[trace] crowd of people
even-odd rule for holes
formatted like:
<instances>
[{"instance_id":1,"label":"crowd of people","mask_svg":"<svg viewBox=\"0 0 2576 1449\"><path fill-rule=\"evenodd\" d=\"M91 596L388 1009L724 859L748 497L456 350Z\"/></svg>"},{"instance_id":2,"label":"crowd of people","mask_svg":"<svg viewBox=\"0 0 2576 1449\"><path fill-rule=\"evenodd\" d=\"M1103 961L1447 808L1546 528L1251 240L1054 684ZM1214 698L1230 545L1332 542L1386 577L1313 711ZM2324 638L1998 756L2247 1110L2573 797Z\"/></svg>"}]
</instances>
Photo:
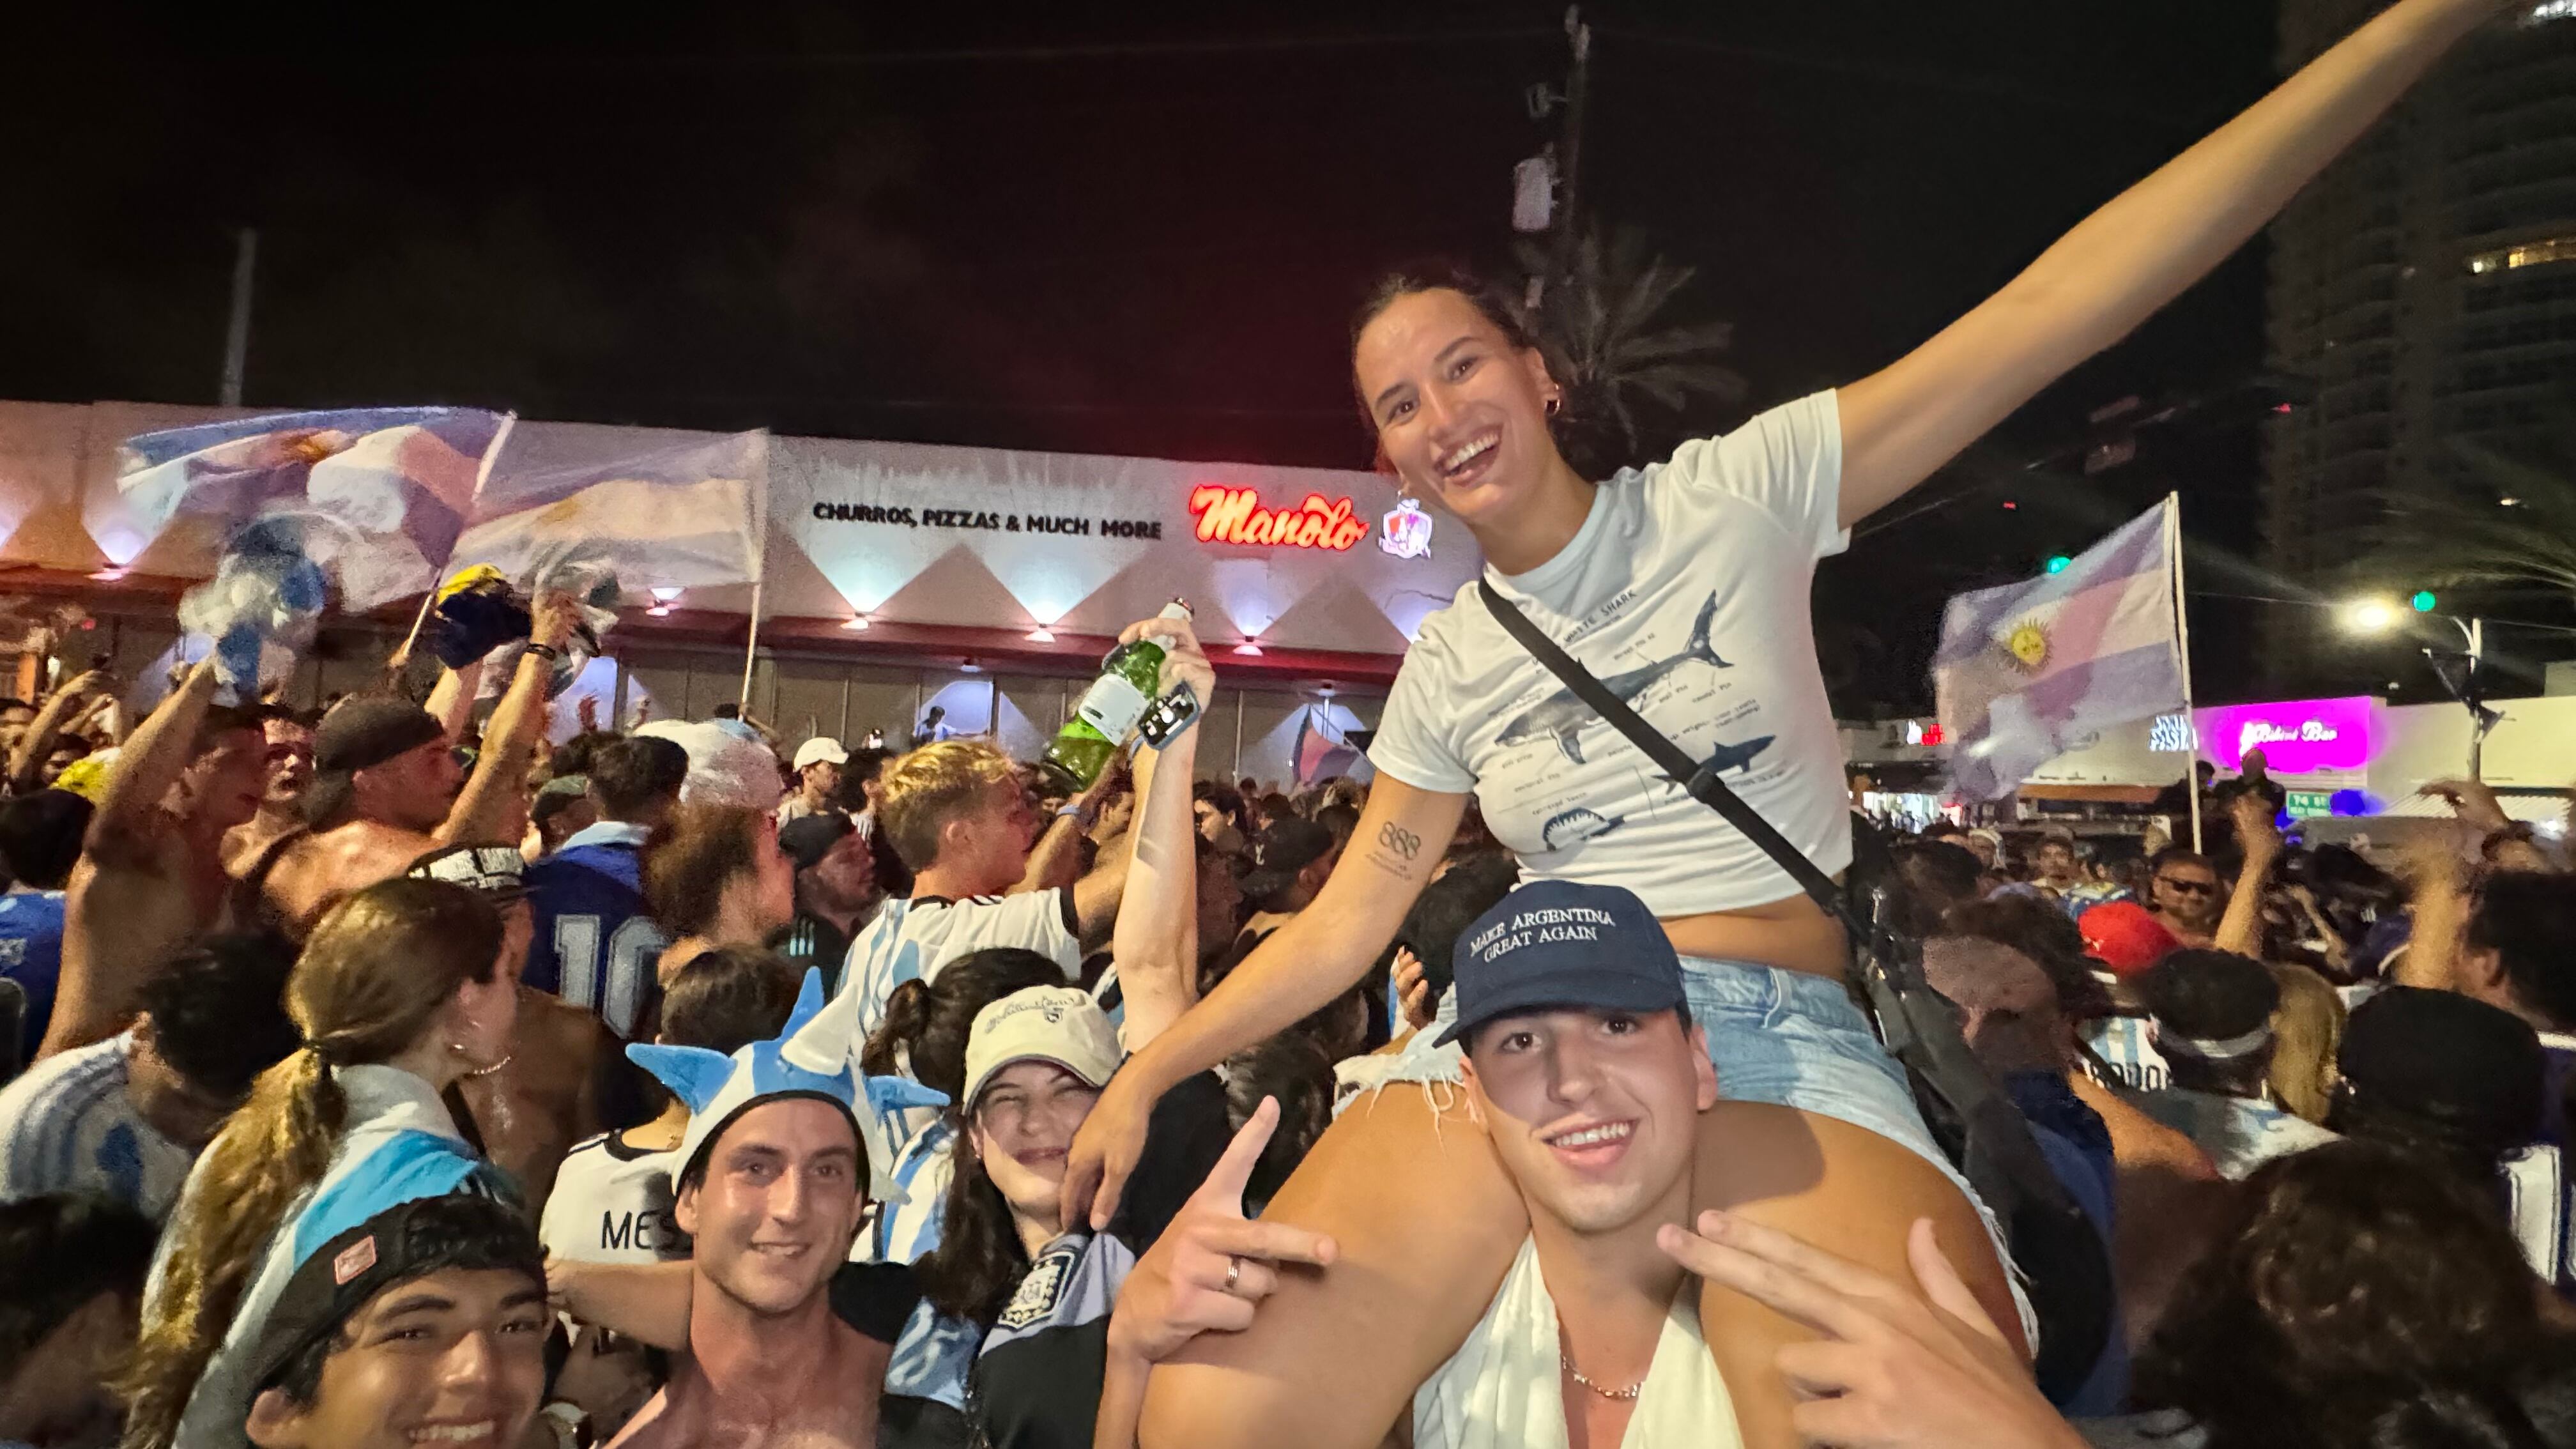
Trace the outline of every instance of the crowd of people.
<instances>
[{"instance_id":1,"label":"crowd of people","mask_svg":"<svg viewBox=\"0 0 2576 1449\"><path fill-rule=\"evenodd\" d=\"M21 1444L724 1443L1178 1443L1235 1418L1202 1338L1250 1338L1257 1310L1331 1323L1317 1290L1356 1269L1343 1222L1418 1220L1451 1261L1499 1248L1502 1275L1463 1301L1453 1337L1348 1344L1430 1361L1398 1418L1415 1442L1553 1443L1545 1418L1640 1443L1753 1442L1754 1375L1780 1375L1793 1432L1824 1443L1991 1443L2015 1417L2111 1443L2562 1443L2576 1426L2576 1201L2562 1158L2576 1081L2576 874L2476 782L2445 782L2459 837L2392 862L2284 839L2259 763L2214 791L2205 852L2131 833L1936 824L1917 834L1848 814L1849 890L1891 898L1977 1061L2022 1112L2110 1264L2098 1338L2073 1372L2034 1379L2029 1296L1980 1285L1917 1186L1875 1263L1783 1230L1702 1152L1836 1151L1851 1124L1736 1095L1670 930L1628 889L1533 877L1470 809L1372 960L1347 984L1305 955L1317 1003L1159 1093L1106 1217L1065 1192L1077 1140L1127 1066L1281 938L1313 930L1386 785L1339 778L1294 790L1201 777L1192 731L1068 797L982 739L893 753L814 738L787 753L757 720L659 724L545 742L544 636L479 730L447 677L426 706L370 694L321 715L219 706L200 666L127 736L91 740L97 774L23 778L0 809L0 974L25 1000L0 1101L0 1254L10 1284L0 1442ZM1330 1130L1346 1112L1486 1137L1479 1161L1438 1143L1444 1179L1494 1172L1520 1211L1422 1218L1395 1133ZM9 742L26 759L102 680L79 676ZM1154 620L1173 684L1214 685L1186 625ZM1713 1313L1688 1282L1724 1286L1746 1306ZM1583 1397L1532 1396L1561 1372Z\"/></svg>"},{"instance_id":2,"label":"crowd of people","mask_svg":"<svg viewBox=\"0 0 2576 1449\"><path fill-rule=\"evenodd\" d=\"M131 724L95 673L0 712L9 761L0 814L0 1446L311 1449L388 1445L1269 1445L2373 1446L2576 1445L2576 1293L2566 1141L2576 1043L2576 873L2474 781L2444 783L2461 835L2397 861L2290 840L2262 769L2211 792L2198 843L1949 824L1897 834L1851 812L1805 610L1816 561L2070 365L2118 338L2240 243L2496 1L2399 0L2244 115L2086 220L2003 291L1887 370L1602 479L1568 461L1587 401L1535 345L1515 302L1462 277L1394 276L1353 327L1352 378L1389 472L1475 538L1486 576L1421 624L1358 777L1279 786L1216 779L1189 714L1217 680L1185 619L1130 626L1162 650L1158 733L1081 786L941 725L895 732L910 749L788 738L739 713L555 735L554 692L585 616L542 593L515 637L305 714L201 663ZM1761 840L1663 780L1523 640L1549 637L1774 829Z\"/></svg>"}]
</instances>

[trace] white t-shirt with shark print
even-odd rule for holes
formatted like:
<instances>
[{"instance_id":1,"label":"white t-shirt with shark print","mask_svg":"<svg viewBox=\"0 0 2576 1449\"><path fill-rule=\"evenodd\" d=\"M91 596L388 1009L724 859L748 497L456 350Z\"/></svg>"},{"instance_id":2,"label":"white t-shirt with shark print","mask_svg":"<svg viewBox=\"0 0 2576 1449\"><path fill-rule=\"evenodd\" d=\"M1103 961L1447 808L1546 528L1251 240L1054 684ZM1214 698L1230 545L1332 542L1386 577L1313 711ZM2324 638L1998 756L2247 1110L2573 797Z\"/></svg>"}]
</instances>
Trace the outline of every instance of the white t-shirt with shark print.
<instances>
[{"instance_id":1,"label":"white t-shirt with shark print","mask_svg":"<svg viewBox=\"0 0 2576 1449\"><path fill-rule=\"evenodd\" d=\"M1664 463L1624 470L1599 485L1588 517L1566 549L1527 574L1486 576L1552 639L1694 758L1718 762L1723 780L1828 873L1849 865L1851 842L1842 750L1813 644L1810 596L1815 563L1849 542L1836 520L1841 449L1836 395L1827 391L1769 410L1724 437L1686 442ZM1624 886L1662 918L1755 906L1798 894L1792 879L1713 812L1661 776L1649 759L1572 695L1491 617L1472 582L1423 623L1398 675L1369 755L1374 768L1419 789L1477 795L1487 826L1519 857L1525 875Z\"/></svg>"}]
</instances>

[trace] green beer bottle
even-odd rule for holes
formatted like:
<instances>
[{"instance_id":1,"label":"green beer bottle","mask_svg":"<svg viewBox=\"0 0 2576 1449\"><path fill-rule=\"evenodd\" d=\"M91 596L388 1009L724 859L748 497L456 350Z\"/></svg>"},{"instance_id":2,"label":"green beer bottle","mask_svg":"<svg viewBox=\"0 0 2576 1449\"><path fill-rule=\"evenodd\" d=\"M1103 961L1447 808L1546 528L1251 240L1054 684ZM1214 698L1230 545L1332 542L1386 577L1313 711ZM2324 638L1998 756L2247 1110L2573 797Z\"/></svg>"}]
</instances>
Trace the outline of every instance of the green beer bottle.
<instances>
[{"instance_id":1,"label":"green beer bottle","mask_svg":"<svg viewBox=\"0 0 2576 1449\"><path fill-rule=\"evenodd\" d=\"M1043 754L1040 765L1052 784L1065 795L1076 794L1093 784L1120 744L1132 733L1156 697L1165 649L1149 636L1117 647L1106 656L1102 671ZM1188 621L1193 616L1186 602L1177 598L1160 612L1160 618Z\"/></svg>"}]
</instances>

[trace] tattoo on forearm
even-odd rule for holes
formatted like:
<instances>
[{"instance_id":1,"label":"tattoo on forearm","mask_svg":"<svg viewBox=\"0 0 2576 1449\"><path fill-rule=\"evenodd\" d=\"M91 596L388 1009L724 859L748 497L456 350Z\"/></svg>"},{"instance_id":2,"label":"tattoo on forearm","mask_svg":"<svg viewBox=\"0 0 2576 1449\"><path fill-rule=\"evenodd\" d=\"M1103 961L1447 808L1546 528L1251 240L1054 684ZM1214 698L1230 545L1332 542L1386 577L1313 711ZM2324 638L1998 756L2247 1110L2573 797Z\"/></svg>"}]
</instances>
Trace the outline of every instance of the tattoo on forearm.
<instances>
[{"instance_id":1,"label":"tattoo on forearm","mask_svg":"<svg viewBox=\"0 0 2576 1449\"><path fill-rule=\"evenodd\" d=\"M1368 855L1369 862L1390 875L1410 882L1414 877L1413 865L1421 849L1422 841L1418 834L1405 830L1391 821L1383 824L1378 836L1378 848Z\"/></svg>"}]
</instances>

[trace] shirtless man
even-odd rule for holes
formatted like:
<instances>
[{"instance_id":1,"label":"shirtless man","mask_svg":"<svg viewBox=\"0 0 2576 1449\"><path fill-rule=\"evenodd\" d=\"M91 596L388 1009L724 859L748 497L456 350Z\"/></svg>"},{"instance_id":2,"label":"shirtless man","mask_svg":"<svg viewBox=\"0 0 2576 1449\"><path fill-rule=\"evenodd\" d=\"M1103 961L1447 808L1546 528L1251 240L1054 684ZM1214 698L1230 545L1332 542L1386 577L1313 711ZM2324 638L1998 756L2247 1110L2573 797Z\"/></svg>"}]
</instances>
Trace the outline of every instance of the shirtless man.
<instances>
[{"instance_id":1,"label":"shirtless man","mask_svg":"<svg viewBox=\"0 0 2576 1449\"><path fill-rule=\"evenodd\" d=\"M541 1214L561 1163L573 1145L617 1122L632 1121L646 1109L641 1093L632 1089L634 1070L618 1052L618 1042L595 1013L520 982L509 1056L496 1068L461 1079L456 1088L485 1157L511 1172L523 1189L531 1217ZM437 850L413 863L406 874L458 884L486 893L500 909L505 927L499 966L516 982L524 972L534 929L534 914L523 879L524 859L514 847L461 844Z\"/></svg>"},{"instance_id":2,"label":"shirtless man","mask_svg":"<svg viewBox=\"0 0 2576 1449\"><path fill-rule=\"evenodd\" d=\"M862 1084L846 1063L827 1074L807 1072L784 1061L773 1041L755 1043L728 1057L698 1048L631 1045L628 1052L692 1105L692 1120L675 1155L675 1222L692 1240L687 1346L668 1384L612 1442L612 1449L732 1449L791 1443L803 1449L872 1449L878 1439L878 1407L892 1345L863 1336L834 1314L828 1289L848 1255L870 1197L873 1155L890 1156L860 1128ZM820 1004L819 981L811 975L787 1031L803 1026ZM879 1160L873 1175L879 1186L891 1185Z\"/></svg>"},{"instance_id":3,"label":"shirtless man","mask_svg":"<svg viewBox=\"0 0 2576 1449\"><path fill-rule=\"evenodd\" d=\"M258 857L276 841L305 829L304 796L313 779L314 730L298 713L276 704L261 709L260 724L265 743L266 789L258 812L251 821L234 829L225 837L224 852L226 870L237 878L247 874Z\"/></svg>"},{"instance_id":4,"label":"shirtless man","mask_svg":"<svg viewBox=\"0 0 2576 1449\"><path fill-rule=\"evenodd\" d=\"M134 993L145 975L184 943L224 924L227 884L221 849L226 832L252 819L265 786L264 743L251 716L211 704L218 683L211 662L198 665L133 735L109 772L82 856L68 881L59 988L38 1059L111 1036L135 1010Z\"/></svg>"},{"instance_id":5,"label":"shirtless man","mask_svg":"<svg viewBox=\"0 0 2576 1449\"><path fill-rule=\"evenodd\" d=\"M524 833L525 782L548 709L545 694L554 664L578 623L577 604L566 595L550 595L538 604L532 641L487 725L474 774L462 785L448 730L432 712L388 696L355 696L334 707L315 733L315 775L306 795L310 833L291 837L245 867L244 884L259 889L277 920L293 934L343 895L402 873L423 854L451 843L516 843Z\"/></svg>"}]
</instances>

